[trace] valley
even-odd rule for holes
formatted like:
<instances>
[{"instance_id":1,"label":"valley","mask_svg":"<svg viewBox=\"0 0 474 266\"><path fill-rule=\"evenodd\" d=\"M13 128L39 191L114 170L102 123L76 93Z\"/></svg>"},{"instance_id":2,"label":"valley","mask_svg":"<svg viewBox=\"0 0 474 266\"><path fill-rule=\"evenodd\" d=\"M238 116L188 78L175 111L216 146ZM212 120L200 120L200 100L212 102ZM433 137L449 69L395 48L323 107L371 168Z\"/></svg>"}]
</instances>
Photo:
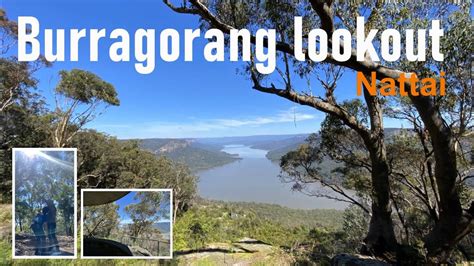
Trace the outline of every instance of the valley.
<instances>
[{"instance_id":1,"label":"valley","mask_svg":"<svg viewBox=\"0 0 474 266\"><path fill-rule=\"evenodd\" d=\"M234 137L206 138L161 138L139 139L140 147L158 156L166 156L176 161L184 163L187 165L195 172L206 170L225 165L242 159L239 155L231 150L224 150L226 145L243 145L254 149L265 150L265 156L270 160L276 162L288 151L295 149L306 140L309 134L299 134L295 135L265 135Z\"/></svg>"},{"instance_id":2,"label":"valley","mask_svg":"<svg viewBox=\"0 0 474 266\"><path fill-rule=\"evenodd\" d=\"M158 156L166 156L178 162L184 163L194 172L212 168L230 163L240 159L235 155L220 151L220 146L200 143L199 140L193 139L142 139L140 142L140 147Z\"/></svg>"},{"instance_id":3,"label":"valley","mask_svg":"<svg viewBox=\"0 0 474 266\"><path fill-rule=\"evenodd\" d=\"M281 182L280 174L279 159L288 152L295 149L305 141L309 134L298 134L296 135L268 135L213 138L165 139L146 139L140 140L140 146L158 156L166 156L174 160L188 165L199 178L198 187L198 194L203 198L211 200L220 200L228 202L240 202L274 204L290 208L307 210L316 209L334 209L341 210L346 208L348 204L330 199L317 197L311 197L292 189L293 184ZM336 164L329 159L324 165L329 172ZM314 184L314 190L321 191L327 191L318 184Z\"/></svg>"},{"instance_id":4,"label":"valley","mask_svg":"<svg viewBox=\"0 0 474 266\"><path fill-rule=\"evenodd\" d=\"M241 160L226 165L203 171L198 172L200 179L198 186L199 195L204 198L234 202L237 201L254 202L274 204L296 209L344 209L348 204L324 198L311 197L303 194L297 191L292 191L292 184L284 183L280 180L280 170L279 165L269 160L266 156L267 151L242 145L226 145L223 151L238 154ZM314 190L325 190L318 184L314 184Z\"/></svg>"}]
</instances>

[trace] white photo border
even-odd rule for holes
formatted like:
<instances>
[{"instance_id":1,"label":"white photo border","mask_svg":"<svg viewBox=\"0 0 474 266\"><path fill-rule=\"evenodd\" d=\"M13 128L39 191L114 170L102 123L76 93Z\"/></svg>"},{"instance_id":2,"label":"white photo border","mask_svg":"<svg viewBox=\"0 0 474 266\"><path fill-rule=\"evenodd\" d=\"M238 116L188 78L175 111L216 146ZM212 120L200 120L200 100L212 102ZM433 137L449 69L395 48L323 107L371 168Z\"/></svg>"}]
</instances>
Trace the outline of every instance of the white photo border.
<instances>
[{"instance_id":1,"label":"white photo border","mask_svg":"<svg viewBox=\"0 0 474 266\"><path fill-rule=\"evenodd\" d=\"M80 258L83 259L151 259L149 260L158 259L173 259L173 196L173 190L169 188L157 189L151 188L141 189L133 188L123 189L119 188L111 189L97 189L85 188L81 190L81 220L81 251ZM84 192L170 192L170 256L84 256L84 242L83 244L84 236L84 231L83 227L84 213L83 209L84 205L84 199L83 201Z\"/></svg>"},{"instance_id":2,"label":"white photo border","mask_svg":"<svg viewBox=\"0 0 474 266\"><path fill-rule=\"evenodd\" d=\"M77 148L12 148L12 259L77 259ZM15 254L15 225L16 221L15 212L15 168L16 152L27 151L29 150L40 151L72 151L74 154L74 201L74 215L74 254L71 256L28 256L30 255L23 256Z\"/></svg>"}]
</instances>

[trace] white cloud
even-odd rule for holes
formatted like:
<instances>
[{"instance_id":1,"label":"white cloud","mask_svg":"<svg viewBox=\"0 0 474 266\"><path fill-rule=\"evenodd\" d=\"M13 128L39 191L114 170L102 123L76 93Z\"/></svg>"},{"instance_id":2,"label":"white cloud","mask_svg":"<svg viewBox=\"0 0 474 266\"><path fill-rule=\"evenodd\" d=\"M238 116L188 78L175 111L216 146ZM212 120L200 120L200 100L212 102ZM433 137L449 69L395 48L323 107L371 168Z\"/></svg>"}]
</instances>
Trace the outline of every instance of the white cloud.
<instances>
[{"instance_id":1,"label":"white cloud","mask_svg":"<svg viewBox=\"0 0 474 266\"><path fill-rule=\"evenodd\" d=\"M191 119L187 121L173 122L164 121L148 122L137 124L99 124L94 127L101 131L105 131L114 135L124 136L123 132L128 132L126 138L133 137L165 137L169 136L180 137L188 137L205 135L206 133L225 132L234 132L238 129L253 128L258 128L266 125L286 123L294 123L307 120L312 120L318 118L316 115L298 111L297 106L292 108L278 112L274 115L270 116L259 116L240 118L220 118L201 120Z\"/></svg>"},{"instance_id":2,"label":"white cloud","mask_svg":"<svg viewBox=\"0 0 474 266\"><path fill-rule=\"evenodd\" d=\"M315 115L295 111L297 107L293 107L287 110L279 112L273 116L263 116L239 119L211 119L200 121L182 122L173 123L167 122L157 122L143 128L147 131L160 133L163 132L207 132L215 130L224 130L233 129L241 127L256 127L264 125L273 124L293 122L315 119Z\"/></svg>"},{"instance_id":3,"label":"white cloud","mask_svg":"<svg viewBox=\"0 0 474 266\"><path fill-rule=\"evenodd\" d=\"M268 117L257 117L249 119L215 119L213 124L216 124L225 127L232 127L249 126L262 125L276 123L296 122L300 121L309 120L316 118L314 115L305 113L297 112L296 107L293 107L288 110L283 112L279 112L276 116Z\"/></svg>"}]
</instances>

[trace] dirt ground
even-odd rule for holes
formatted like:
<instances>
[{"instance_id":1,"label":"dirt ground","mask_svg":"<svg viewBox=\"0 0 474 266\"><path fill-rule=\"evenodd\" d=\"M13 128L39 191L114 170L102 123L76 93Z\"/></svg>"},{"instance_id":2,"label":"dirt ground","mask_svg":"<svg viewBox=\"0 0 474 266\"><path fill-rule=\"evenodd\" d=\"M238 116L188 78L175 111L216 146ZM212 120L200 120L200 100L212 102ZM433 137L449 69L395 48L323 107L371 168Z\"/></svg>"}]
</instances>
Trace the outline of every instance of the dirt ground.
<instances>
[{"instance_id":1,"label":"dirt ground","mask_svg":"<svg viewBox=\"0 0 474 266\"><path fill-rule=\"evenodd\" d=\"M254 265L292 265L294 262L293 258L288 254L279 248L269 245L257 240L249 238L245 238L241 240L230 244L228 243L214 243L207 246L209 247L199 250L194 250L178 252L175 257L179 262L178 264L189 265L237 265L241 266Z\"/></svg>"},{"instance_id":2,"label":"dirt ground","mask_svg":"<svg viewBox=\"0 0 474 266\"><path fill-rule=\"evenodd\" d=\"M18 256L34 256L35 248L35 239L33 235L23 234L15 234L15 254ZM57 238L59 243L60 252L56 252L50 256L56 255L57 256L69 256L74 254L74 238L71 236L59 236L58 234Z\"/></svg>"}]
</instances>

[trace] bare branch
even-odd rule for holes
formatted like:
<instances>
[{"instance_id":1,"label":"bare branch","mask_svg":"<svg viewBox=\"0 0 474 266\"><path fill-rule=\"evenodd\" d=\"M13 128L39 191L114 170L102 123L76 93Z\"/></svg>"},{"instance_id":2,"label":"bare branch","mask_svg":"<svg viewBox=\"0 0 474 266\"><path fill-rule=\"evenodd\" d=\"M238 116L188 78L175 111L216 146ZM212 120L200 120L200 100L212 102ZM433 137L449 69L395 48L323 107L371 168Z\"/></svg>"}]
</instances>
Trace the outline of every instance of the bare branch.
<instances>
[{"instance_id":1,"label":"bare branch","mask_svg":"<svg viewBox=\"0 0 474 266\"><path fill-rule=\"evenodd\" d=\"M265 87L261 85L257 76L256 69L255 71L251 65L251 78L254 84L253 88L257 90L265 93L274 94L287 99L293 102L303 105L309 106L321 111L334 115L344 121L347 125L361 134L369 138L369 133L367 128L357 120L357 118L349 114L347 111L340 107L318 99L318 98L306 95L300 94L293 90L277 89L272 83L271 87Z\"/></svg>"},{"instance_id":2,"label":"bare branch","mask_svg":"<svg viewBox=\"0 0 474 266\"><path fill-rule=\"evenodd\" d=\"M175 12L185 14L199 14L199 12L197 9L189 8L185 6L178 7L174 5L168 0L163 0L163 3L166 5Z\"/></svg>"}]
</instances>

